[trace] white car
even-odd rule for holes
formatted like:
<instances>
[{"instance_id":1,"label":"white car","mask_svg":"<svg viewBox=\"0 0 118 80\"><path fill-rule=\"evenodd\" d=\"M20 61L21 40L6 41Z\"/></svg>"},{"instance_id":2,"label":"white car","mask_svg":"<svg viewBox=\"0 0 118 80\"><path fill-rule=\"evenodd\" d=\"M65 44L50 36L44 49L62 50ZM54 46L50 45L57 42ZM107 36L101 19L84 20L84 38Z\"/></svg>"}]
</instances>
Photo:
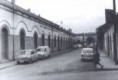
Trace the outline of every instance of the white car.
<instances>
[{"instance_id":1,"label":"white car","mask_svg":"<svg viewBox=\"0 0 118 80\"><path fill-rule=\"evenodd\" d=\"M38 56L39 60L41 58L45 58L50 57L50 48L47 46L40 46L36 49Z\"/></svg>"},{"instance_id":2,"label":"white car","mask_svg":"<svg viewBox=\"0 0 118 80\"><path fill-rule=\"evenodd\" d=\"M83 48L82 50L81 57L81 61L88 60L93 60L94 58L94 53L93 48Z\"/></svg>"},{"instance_id":3,"label":"white car","mask_svg":"<svg viewBox=\"0 0 118 80\"><path fill-rule=\"evenodd\" d=\"M17 63L22 63L27 62L31 63L37 60L38 60L38 55L37 55L35 50L22 50L21 49L20 54L17 58L16 57Z\"/></svg>"}]
</instances>

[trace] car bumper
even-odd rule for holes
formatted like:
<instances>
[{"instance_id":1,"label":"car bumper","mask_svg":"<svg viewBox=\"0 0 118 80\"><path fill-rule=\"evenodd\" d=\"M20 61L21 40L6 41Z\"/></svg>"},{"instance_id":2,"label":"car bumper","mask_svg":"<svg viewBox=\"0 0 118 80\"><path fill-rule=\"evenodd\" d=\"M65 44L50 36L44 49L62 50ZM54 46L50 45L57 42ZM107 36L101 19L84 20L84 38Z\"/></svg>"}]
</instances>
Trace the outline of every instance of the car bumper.
<instances>
[{"instance_id":1,"label":"car bumper","mask_svg":"<svg viewBox=\"0 0 118 80\"><path fill-rule=\"evenodd\" d=\"M24 63L25 62L29 62L31 60L29 59L21 59L17 60L17 62Z\"/></svg>"},{"instance_id":2,"label":"car bumper","mask_svg":"<svg viewBox=\"0 0 118 80\"><path fill-rule=\"evenodd\" d=\"M82 55L81 58L84 59L94 59L93 55Z\"/></svg>"},{"instance_id":3,"label":"car bumper","mask_svg":"<svg viewBox=\"0 0 118 80\"><path fill-rule=\"evenodd\" d=\"M39 60L40 59L44 57L43 55L38 55Z\"/></svg>"}]
</instances>

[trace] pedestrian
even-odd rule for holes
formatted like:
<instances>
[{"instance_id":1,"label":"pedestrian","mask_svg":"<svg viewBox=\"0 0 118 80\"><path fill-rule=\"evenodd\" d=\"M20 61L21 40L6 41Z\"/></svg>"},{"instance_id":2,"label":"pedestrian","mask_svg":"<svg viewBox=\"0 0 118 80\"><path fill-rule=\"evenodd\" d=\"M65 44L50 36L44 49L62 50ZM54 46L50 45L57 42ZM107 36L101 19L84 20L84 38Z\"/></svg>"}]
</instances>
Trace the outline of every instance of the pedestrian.
<instances>
[{"instance_id":1,"label":"pedestrian","mask_svg":"<svg viewBox=\"0 0 118 80\"><path fill-rule=\"evenodd\" d=\"M100 54L97 47L95 49L94 59L95 69L97 69L97 65L101 66L101 68L102 70L104 66L100 63Z\"/></svg>"}]
</instances>

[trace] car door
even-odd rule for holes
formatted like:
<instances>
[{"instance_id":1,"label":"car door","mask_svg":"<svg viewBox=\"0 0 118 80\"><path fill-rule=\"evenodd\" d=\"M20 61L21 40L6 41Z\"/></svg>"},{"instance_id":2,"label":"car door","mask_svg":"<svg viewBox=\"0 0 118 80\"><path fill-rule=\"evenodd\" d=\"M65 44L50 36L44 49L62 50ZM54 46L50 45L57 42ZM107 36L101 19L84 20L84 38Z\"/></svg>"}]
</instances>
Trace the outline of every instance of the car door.
<instances>
[{"instance_id":1,"label":"car door","mask_svg":"<svg viewBox=\"0 0 118 80\"><path fill-rule=\"evenodd\" d=\"M50 54L50 48L47 47L46 50L47 58Z\"/></svg>"},{"instance_id":2,"label":"car door","mask_svg":"<svg viewBox=\"0 0 118 80\"><path fill-rule=\"evenodd\" d=\"M44 49L44 57L48 56L47 55L46 51L48 50L45 48Z\"/></svg>"},{"instance_id":3,"label":"car door","mask_svg":"<svg viewBox=\"0 0 118 80\"><path fill-rule=\"evenodd\" d=\"M36 59L36 55L34 51L31 51L31 56L34 62Z\"/></svg>"},{"instance_id":4,"label":"car door","mask_svg":"<svg viewBox=\"0 0 118 80\"><path fill-rule=\"evenodd\" d=\"M47 48L47 54L49 57L50 53L50 48Z\"/></svg>"}]
</instances>

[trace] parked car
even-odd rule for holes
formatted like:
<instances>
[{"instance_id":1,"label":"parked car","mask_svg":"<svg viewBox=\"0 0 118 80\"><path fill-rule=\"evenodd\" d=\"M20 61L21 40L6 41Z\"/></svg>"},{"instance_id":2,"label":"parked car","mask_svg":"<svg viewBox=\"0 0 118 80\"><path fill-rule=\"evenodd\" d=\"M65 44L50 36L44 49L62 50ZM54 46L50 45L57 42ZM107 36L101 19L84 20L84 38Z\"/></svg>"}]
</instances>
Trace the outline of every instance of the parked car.
<instances>
[{"instance_id":1,"label":"parked car","mask_svg":"<svg viewBox=\"0 0 118 80\"><path fill-rule=\"evenodd\" d=\"M17 63L22 63L27 62L31 63L37 60L38 60L38 55L36 54L36 50L22 50L21 49L20 54L17 58L16 61L17 59Z\"/></svg>"},{"instance_id":2,"label":"parked car","mask_svg":"<svg viewBox=\"0 0 118 80\"><path fill-rule=\"evenodd\" d=\"M94 53L93 48L83 48L82 50L81 57L81 61L88 60L93 60L94 58Z\"/></svg>"},{"instance_id":3,"label":"parked car","mask_svg":"<svg viewBox=\"0 0 118 80\"><path fill-rule=\"evenodd\" d=\"M41 58L45 58L50 57L50 48L47 46L40 46L36 49L38 56L39 60Z\"/></svg>"}]
</instances>

